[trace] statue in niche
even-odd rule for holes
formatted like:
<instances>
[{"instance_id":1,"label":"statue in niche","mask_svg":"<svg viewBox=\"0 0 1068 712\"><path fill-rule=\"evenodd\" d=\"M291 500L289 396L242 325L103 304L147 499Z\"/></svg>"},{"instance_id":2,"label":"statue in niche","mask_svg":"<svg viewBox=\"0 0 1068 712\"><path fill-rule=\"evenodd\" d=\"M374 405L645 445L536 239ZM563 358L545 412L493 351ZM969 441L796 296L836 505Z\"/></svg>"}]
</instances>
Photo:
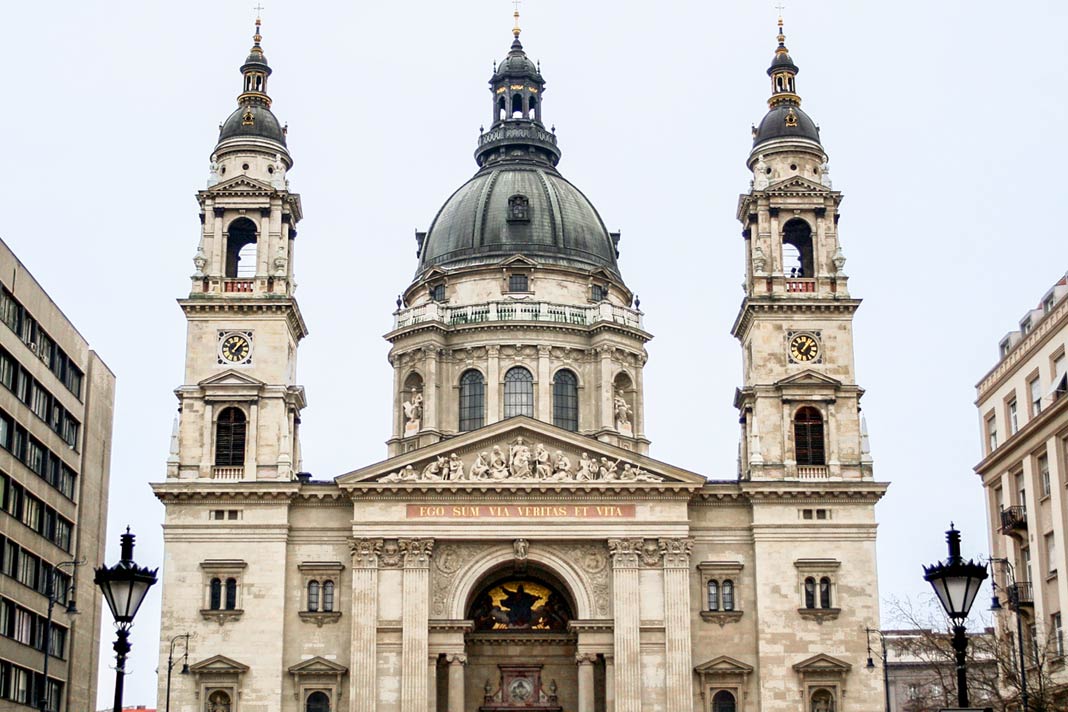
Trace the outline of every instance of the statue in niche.
<instances>
[{"instance_id":1,"label":"statue in niche","mask_svg":"<svg viewBox=\"0 0 1068 712\"><path fill-rule=\"evenodd\" d=\"M411 390L411 395L409 400L403 402L402 406L406 421L405 424L405 435L416 433L421 429L421 419L423 407L423 396L414 386Z\"/></svg>"},{"instance_id":2,"label":"statue in niche","mask_svg":"<svg viewBox=\"0 0 1068 712\"><path fill-rule=\"evenodd\" d=\"M219 183L219 164L214 160L209 163L209 177L207 181L207 186L211 187Z\"/></svg>"},{"instance_id":3,"label":"statue in niche","mask_svg":"<svg viewBox=\"0 0 1068 712\"><path fill-rule=\"evenodd\" d=\"M829 189L833 187L832 181L830 173L829 163L825 161L820 167L820 181L823 186Z\"/></svg>"},{"instance_id":4,"label":"statue in niche","mask_svg":"<svg viewBox=\"0 0 1068 712\"><path fill-rule=\"evenodd\" d=\"M503 454L499 446L493 446L489 463L489 469L490 477L496 480L508 478L508 466Z\"/></svg>"},{"instance_id":5,"label":"statue in niche","mask_svg":"<svg viewBox=\"0 0 1068 712\"><path fill-rule=\"evenodd\" d=\"M486 479L485 478L490 469L486 452L481 452L477 457L475 462L470 469L470 478L476 480Z\"/></svg>"},{"instance_id":6,"label":"statue in niche","mask_svg":"<svg viewBox=\"0 0 1068 712\"><path fill-rule=\"evenodd\" d=\"M766 263L767 262L765 254L762 248L758 245L753 249L752 261L754 274L760 275L765 273Z\"/></svg>"},{"instance_id":7,"label":"statue in niche","mask_svg":"<svg viewBox=\"0 0 1068 712\"><path fill-rule=\"evenodd\" d=\"M626 434L630 434L632 430L630 419L632 410L626 400L622 389L617 389L613 398L616 429L622 433Z\"/></svg>"},{"instance_id":8,"label":"statue in niche","mask_svg":"<svg viewBox=\"0 0 1068 712\"><path fill-rule=\"evenodd\" d=\"M195 267L195 272L194 277L199 278L204 277L204 270L207 264L207 259L203 249L203 245L199 245L197 251L197 252L193 259Z\"/></svg>"},{"instance_id":9,"label":"statue in niche","mask_svg":"<svg viewBox=\"0 0 1068 712\"><path fill-rule=\"evenodd\" d=\"M763 155L759 155L758 160L754 167L754 177L753 186L755 190L763 190L767 188L770 182L769 177L769 170Z\"/></svg>"},{"instance_id":10,"label":"statue in niche","mask_svg":"<svg viewBox=\"0 0 1068 712\"><path fill-rule=\"evenodd\" d=\"M460 457L456 453L452 453L449 458L448 465L448 480L461 480L465 479L464 472L464 464Z\"/></svg>"},{"instance_id":11,"label":"statue in niche","mask_svg":"<svg viewBox=\"0 0 1068 712\"><path fill-rule=\"evenodd\" d=\"M531 454L530 449L525 443L522 437L519 437L511 447L509 455L509 466L512 477L519 478L529 478L531 475Z\"/></svg>"},{"instance_id":12,"label":"statue in niche","mask_svg":"<svg viewBox=\"0 0 1068 712\"><path fill-rule=\"evenodd\" d=\"M595 462L589 458L587 453L583 452L579 461L578 470L576 474L576 480L590 481L597 479L597 472Z\"/></svg>"},{"instance_id":13,"label":"statue in niche","mask_svg":"<svg viewBox=\"0 0 1068 712\"><path fill-rule=\"evenodd\" d=\"M542 443L536 445L534 456L535 464L535 477L540 480L548 479L552 474L552 465L550 455Z\"/></svg>"},{"instance_id":14,"label":"statue in niche","mask_svg":"<svg viewBox=\"0 0 1068 712\"><path fill-rule=\"evenodd\" d=\"M275 268L275 278L284 278L286 275L286 263L285 248L282 244L278 246L277 254L273 261Z\"/></svg>"},{"instance_id":15,"label":"statue in niche","mask_svg":"<svg viewBox=\"0 0 1068 712\"><path fill-rule=\"evenodd\" d=\"M526 559L529 546L529 543L526 539L520 538L513 541L513 548L514 558L518 561L522 561Z\"/></svg>"}]
</instances>

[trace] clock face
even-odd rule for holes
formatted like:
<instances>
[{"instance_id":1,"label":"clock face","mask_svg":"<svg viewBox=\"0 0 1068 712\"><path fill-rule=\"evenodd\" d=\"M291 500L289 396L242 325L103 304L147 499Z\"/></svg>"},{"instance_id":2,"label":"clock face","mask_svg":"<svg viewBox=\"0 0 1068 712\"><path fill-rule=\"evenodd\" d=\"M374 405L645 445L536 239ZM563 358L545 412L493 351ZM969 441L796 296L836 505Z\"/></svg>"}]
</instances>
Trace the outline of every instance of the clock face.
<instances>
[{"instance_id":1,"label":"clock face","mask_svg":"<svg viewBox=\"0 0 1068 712\"><path fill-rule=\"evenodd\" d=\"M813 335L805 333L793 335L789 343L789 351L791 358L796 362L805 363L815 360L819 354L820 350L819 343Z\"/></svg>"},{"instance_id":2,"label":"clock face","mask_svg":"<svg viewBox=\"0 0 1068 712\"><path fill-rule=\"evenodd\" d=\"M230 363L246 363L249 359L251 348L251 344L249 338L245 334L235 333L223 335L220 347L220 352L221 358Z\"/></svg>"}]
</instances>

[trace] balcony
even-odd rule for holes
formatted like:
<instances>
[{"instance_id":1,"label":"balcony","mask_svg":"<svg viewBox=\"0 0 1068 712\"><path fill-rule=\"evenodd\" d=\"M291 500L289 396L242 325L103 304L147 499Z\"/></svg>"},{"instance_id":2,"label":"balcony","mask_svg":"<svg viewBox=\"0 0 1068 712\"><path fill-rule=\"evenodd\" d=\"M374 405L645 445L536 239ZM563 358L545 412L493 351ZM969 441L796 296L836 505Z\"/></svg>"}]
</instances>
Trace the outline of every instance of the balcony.
<instances>
[{"instance_id":1,"label":"balcony","mask_svg":"<svg viewBox=\"0 0 1068 712\"><path fill-rule=\"evenodd\" d=\"M1028 581L1021 581L1008 586L1008 593L1010 602L1019 607L1033 607L1034 603L1032 583Z\"/></svg>"},{"instance_id":2,"label":"balcony","mask_svg":"<svg viewBox=\"0 0 1068 712\"><path fill-rule=\"evenodd\" d=\"M542 302L520 301L502 301L462 306L454 306L433 302L400 310L395 313L394 329L399 329L423 323L437 323L449 326L520 321L564 324L584 327L602 323L614 323L636 329L643 329L642 312L606 302L582 306L564 305Z\"/></svg>"},{"instance_id":3,"label":"balcony","mask_svg":"<svg viewBox=\"0 0 1068 712\"><path fill-rule=\"evenodd\" d=\"M1026 507L1023 505L1014 505L1016 506L1004 507L1000 510L1001 524L1000 531L1004 534L1009 534L1018 531L1026 531L1027 525Z\"/></svg>"},{"instance_id":4,"label":"balcony","mask_svg":"<svg viewBox=\"0 0 1068 712\"><path fill-rule=\"evenodd\" d=\"M819 465L799 465L797 468L798 479L805 480L814 480L827 479L829 476L829 470L827 466Z\"/></svg>"},{"instance_id":5,"label":"balcony","mask_svg":"<svg viewBox=\"0 0 1068 712\"><path fill-rule=\"evenodd\" d=\"M212 478L218 480L241 480L244 475L244 466L214 466L212 472Z\"/></svg>"},{"instance_id":6,"label":"balcony","mask_svg":"<svg viewBox=\"0 0 1068 712\"><path fill-rule=\"evenodd\" d=\"M785 280L786 293L814 293L816 290L816 279L788 279Z\"/></svg>"},{"instance_id":7,"label":"balcony","mask_svg":"<svg viewBox=\"0 0 1068 712\"><path fill-rule=\"evenodd\" d=\"M256 280L249 278L228 278L223 280L222 284L224 293L253 293Z\"/></svg>"}]
</instances>

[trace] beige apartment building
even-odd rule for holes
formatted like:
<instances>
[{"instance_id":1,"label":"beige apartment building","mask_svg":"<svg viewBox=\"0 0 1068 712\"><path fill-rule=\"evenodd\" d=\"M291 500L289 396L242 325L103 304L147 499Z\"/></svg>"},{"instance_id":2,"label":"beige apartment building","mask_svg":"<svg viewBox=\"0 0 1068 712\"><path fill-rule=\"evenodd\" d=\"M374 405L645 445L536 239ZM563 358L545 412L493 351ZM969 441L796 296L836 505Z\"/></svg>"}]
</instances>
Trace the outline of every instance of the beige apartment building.
<instances>
[{"instance_id":1,"label":"beige apartment building","mask_svg":"<svg viewBox=\"0 0 1068 712\"><path fill-rule=\"evenodd\" d=\"M38 709L43 695L51 711L79 710L96 697L101 599L94 585L91 566L103 560L115 382L113 374L4 242L0 242L0 710ZM76 603L79 616L67 611ZM45 677L45 648L49 653Z\"/></svg>"},{"instance_id":2,"label":"beige apartment building","mask_svg":"<svg viewBox=\"0 0 1068 712\"><path fill-rule=\"evenodd\" d=\"M874 479L854 368L852 323L861 300L850 296L837 224L842 194L832 188L821 138L795 90L796 67L780 30L769 74L773 94L751 145L738 147L753 180L738 200L740 263L746 291L734 323L699 327L730 329L739 342L744 376L734 398L737 415L718 426L739 430L738 470L694 473L653 458L646 427L644 368L651 334L621 268L620 234L609 232L590 200L561 174L558 136L544 121L546 81L519 41L520 28L490 79L487 105L470 107L472 120L489 119L477 142L475 175L451 195L425 232L415 233L418 265L395 265L400 288L386 362L376 377L393 378L393 399L378 406L392 430L381 460L313 478L300 470L300 416L307 397L297 378L297 351L308 330L294 294L293 257L303 241L341 238L296 232L303 210L289 183L293 160L266 89L270 73L258 30L243 66L238 106L221 126L206 187L198 192L201 222L188 295L179 301L187 321L187 358L171 455L153 490L165 506L159 702L166 702L168 640L189 633L190 674L172 676L169 707L176 712L739 712L874 712L882 707L881 679L865 670L866 629L879 624L875 507L887 487ZM717 425L695 416L693 437ZM359 289L347 284L337 297L360 300ZM693 368L708 368L705 355L694 354ZM304 289L340 289L339 285L305 284Z\"/></svg>"},{"instance_id":3,"label":"beige apartment building","mask_svg":"<svg viewBox=\"0 0 1068 712\"><path fill-rule=\"evenodd\" d=\"M1068 356L1068 274L1045 292L1036 308L1026 312L1015 329L1000 341L998 362L977 385L977 403L982 431L984 457L975 468L985 488L992 557L1009 561L992 565L1003 612L999 617L998 635L1016 636L1015 608L1021 614L1029 667L1041 661L1055 682L1068 683L1068 672L1060 662L1064 654L1063 616L1068 614L1068 564L1065 537L1068 520L1068 467L1065 462L1068 451Z\"/></svg>"}]
</instances>

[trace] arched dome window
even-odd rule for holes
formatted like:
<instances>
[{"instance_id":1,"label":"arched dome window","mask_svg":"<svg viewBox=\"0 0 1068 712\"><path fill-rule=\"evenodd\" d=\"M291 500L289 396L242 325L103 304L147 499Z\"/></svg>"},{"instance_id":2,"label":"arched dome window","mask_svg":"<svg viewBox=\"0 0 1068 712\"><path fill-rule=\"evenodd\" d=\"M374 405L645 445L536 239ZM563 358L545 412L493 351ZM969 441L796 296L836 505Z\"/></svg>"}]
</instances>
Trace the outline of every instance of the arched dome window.
<instances>
[{"instance_id":1,"label":"arched dome window","mask_svg":"<svg viewBox=\"0 0 1068 712\"><path fill-rule=\"evenodd\" d=\"M468 619L473 620L475 631L514 631L518 630L562 632L566 631L568 622L572 619L571 608L566 597L547 583L534 578L511 578L491 583L476 596L469 610Z\"/></svg>"},{"instance_id":2,"label":"arched dome window","mask_svg":"<svg viewBox=\"0 0 1068 712\"><path fill-rule=\"evenodd\" d=\"M482 374L476 370L468 370L461 376L460 383L459 414L459 430L464 432L474 430L484 425L485 392L485 384Z\"/></svg>"},{"instance_id":3,"label":"arched dome window","mask_svg":"<svg viewBox=\"0 0 1068 712\"><path fill-rule=\"evenodd\" d=\"M789 278L815 278L814 261L814 254L811 228L806 221L795 218L787 222L783 229L783 271L785 276Z\"/></svg>"},{"instance_id":4,"label":"arched dome window","mask_svg":"<svg viewBox=\"0 0 1068 712\"><path fill-rule=\"evenodd\" d=\"M823 419L818 409L810 406L805 406L798 410L794 418L795 453L797 465L806 466L821 466L826 464L825 457Z\"/></svg>"},{"instance_id":5,"label":"arched dome window","mask_svg":"<svg viewBox=\"0 0 1068 712\"><path fill-rule=\"evenodd\" d=\"M579 426L578 419L578 407L577 378L574 373L568 370L561 370L556 373L553 382L553 423L557 426L572 431L577 431Z\"/></svg>"},{"instance_id":6,"label":"arched dome window","mask_svg":"<svg viewBox=\"0 0 1068 712\"><path fill-rule=\"evenodd\" d=\"M225 408L220 414L216 426L215 453L215 467L240 467L244 465L246 436L246 419L243 411L235 407Z\"/></svg>"},{"instance_id":7,"label":"arched dome window","mask_svg":"<svg viewBox=\"0 0 1068 712\"><path fill-rule=\"evenodd\" d=\"M519 416L534 417L534 396L533 377L527 369L520 367L513 367L506 372L504 383L504 418Z\"/></svg>"},{"instance_id":8,"label":"arched dome window","mask_svg":"<svg viewBox=\"0 0 1068 712\"><path fill-rule=\"evenodd\" d=\"M257 230L255 224L247 218L242 217L235 220L230 224L227 234L226 249L225 276L229 278L248 277L254 276L256 272L256 260Z\"/></svg>"}]
</instances>

